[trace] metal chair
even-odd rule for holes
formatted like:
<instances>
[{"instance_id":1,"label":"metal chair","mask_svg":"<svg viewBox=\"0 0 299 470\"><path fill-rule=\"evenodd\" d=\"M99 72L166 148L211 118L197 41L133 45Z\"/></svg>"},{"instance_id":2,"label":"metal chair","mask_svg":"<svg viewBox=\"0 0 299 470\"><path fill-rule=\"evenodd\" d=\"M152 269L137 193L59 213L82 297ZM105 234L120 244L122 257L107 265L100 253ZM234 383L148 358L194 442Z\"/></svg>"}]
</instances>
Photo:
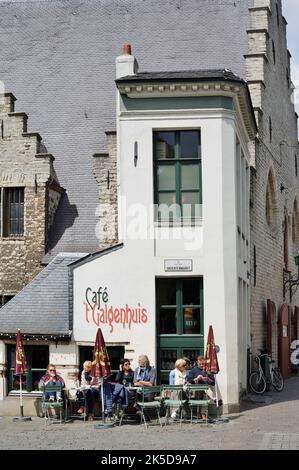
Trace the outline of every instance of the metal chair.
<instances>
[{"instance_id":1,"label":"metal chair","mask_svg":"<svg viewBox=\"0 0 299 470\"><path fill-rule=\"evenodd\" d=\"M197 415L198 417L199 409L204 409L205 411L205 418L206 416L205 422L207 426L208 422L208 414L209 400L207 396L207 391L210 387L207 385L188 385L187 389L188 393L188 407L190 408L191 416L191 426L193 422L193 410L195 407L197 411ZM196 397L198 394L202 395L198 398ZM193 399L192 395L195 395Z\"/></svg>"},{"instance_id":2,"label":"metal chair","mask_svg":"<svg viewBox=\"0 0 299 470\"><path fill-rule=\"evenodd\" d=\"M45 385L40 389L43 391L42 402L42 407L45 419L46 425L48 421L49 422L58 422L62 425L62 413L64 409L65 404L62 395L63 385ZM61 401L53 401L46 397L50 394L55 394L55 396L59 395L62 399ZM59 419L55 416L54 418L49 412L50 408L54 410L56 416L56 410L60 411L59 412Z\"/></svg>"},{"instance_id":3,"label":"metal chair","mask_svg":"<svg viewBox=\"0 0 299 470\"><path fill-rule=\"evenodd\" d=\"M141 415L144 422L146 428L147 428L147 424L145 415L145 411L152 409L156 411L160 426L162 427L162 424L160 414L161 404L161 400L155 400L155 395L160 395L161 390L160 386L154 386L150 387L141 387L137 394L137 400L139 399L138 394L142 399L136 402L141 412Z\"/></svg>"},{"instance_id":4,"label":"metal chair","mask_svg":"<svg viewBox=\"0 0 299 470\"><path fill-rule=\"evenodd\" d=\"M130 393L129 396L129 401L128 406L129 407L125 408L119 402L115 404L115 414L117 418L119 426L121 426L123 422L123 421L131 423L137 423L137 420L138 416L136 412L137 411L135 406L136 398L136 391L134 388L134 394Z\"/></svg>"},{"instance_id":5,"label":"metal chair","mask_svg":"<svg viewBox=\"0 0 299 470\"><path fill-rule=\"evenodd\" d=\"M165 425L168 425L169 423L170 410L174 408L179 409L180 425L182 425L183 416L183 412L185 405L187 401L187 398L184 398L184 390L182 385L163 385L162 388L163 405L166 410L166 418Z\"/></svg>"},{"instance_id":6,"label":"metal chair","mask_svg":"<svg viewBox=\"0 0 299 470\"><path fill-rule=\"evenodd\" d=\"M82 392L82 397L77 395L79 394L77 393L76 392L76 396L71 396L70 394L70 390L68 390L66 396L66 418L67 420L71 420L75 418L82 419L85 423L87 415L87 410L86 395L85 390L80 390L80 395ZM82 407L84 408L84 412L82 414L78 414L78 410ZM78 389L72 389L78 391Z\"/></svg>"}]
</instances>

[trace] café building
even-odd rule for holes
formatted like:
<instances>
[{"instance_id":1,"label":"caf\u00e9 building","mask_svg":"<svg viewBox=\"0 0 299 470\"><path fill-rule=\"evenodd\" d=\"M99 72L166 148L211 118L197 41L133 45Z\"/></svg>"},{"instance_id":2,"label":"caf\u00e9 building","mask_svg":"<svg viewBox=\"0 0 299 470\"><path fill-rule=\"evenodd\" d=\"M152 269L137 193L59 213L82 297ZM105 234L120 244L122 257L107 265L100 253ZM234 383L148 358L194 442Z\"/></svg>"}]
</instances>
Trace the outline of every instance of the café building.
<instances>
[{"instance_id":1,"label":"caf\u00e9 building","mask_svg":"<svg viewBox=\"0 0 299 470\"><path fill-rule=\"evenodd\" d=\"M29 369L26 404L33 407L38 395L36 385L48 362L53 362L69 386L73 384L85 360L90 358L98 326L102 329L114 371L121 357L128 357L135 368L139 354L147 354L157 370L160 383L166 382L177 358L186 357L193 363L199 353L203 354L209 325L213 325L216 343L219 347L219 367L218 384L225 411L236 411L239 407L240 395L246 387L250 300L249 273L250 260L249 183L250 144L256 136L256 124L248 87L245 81L226 69L143 73L138 71L138 65L128 45L116 61L116 83L117 141L116 164L117 183L116 206L106 205L101 224L110 210L115 216L108 229L117 232L117 243L93 253L60 253L18 294L1 309L0 354L0 415L5 408L13 410L18 388L13 382L13 363L16 331L19 327L24 336Z\"/></svg>"}]
</instances>

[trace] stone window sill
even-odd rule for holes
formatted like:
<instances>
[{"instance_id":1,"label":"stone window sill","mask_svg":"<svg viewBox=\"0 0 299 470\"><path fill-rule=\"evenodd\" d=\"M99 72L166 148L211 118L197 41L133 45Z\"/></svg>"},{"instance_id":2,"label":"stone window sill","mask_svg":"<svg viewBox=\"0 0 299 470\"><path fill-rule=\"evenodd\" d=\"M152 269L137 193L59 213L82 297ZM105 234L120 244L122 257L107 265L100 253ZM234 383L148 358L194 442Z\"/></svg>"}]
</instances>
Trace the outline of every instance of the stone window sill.
<instances>
[{"instance_id":1,"label":"stone window sill","mask_svg":"<svg viewBox=\"0 0 299 470\"><path fill-rule=\"evenodd\" d=\"M42 392L36 391L31 392L23 391L22 394L23 397L31 397L38 398L42 397ZM19 397L20 395L20 391L16 390L12 391L11 390L8 394L9 397Z\"/></svg>"},{"instance_id":2,"label":"stone window sill","mask_svg":"<svg viewBox=\"0 0 299 470\"><path fill-rule=\"evenodd\" d=\"M20 236L22 237L0 237L0 242L23 242L23 244L26 240L26 237L24 236Z\"/></svg>"},{"instance_id":3,"label":"stone window sill","mask_svg":"<svg viewBox=\"0 0 299 470\"><path fill-rule=\"evenodd\" d=\"M179 219L171 221L167 220L156 220L153 225L157 228L170 227L168 228L183 227L200 227L203 225L203 221L201 217L200 219L192 219L194 220L186 219Z\"/></svg>"}]
</instances>

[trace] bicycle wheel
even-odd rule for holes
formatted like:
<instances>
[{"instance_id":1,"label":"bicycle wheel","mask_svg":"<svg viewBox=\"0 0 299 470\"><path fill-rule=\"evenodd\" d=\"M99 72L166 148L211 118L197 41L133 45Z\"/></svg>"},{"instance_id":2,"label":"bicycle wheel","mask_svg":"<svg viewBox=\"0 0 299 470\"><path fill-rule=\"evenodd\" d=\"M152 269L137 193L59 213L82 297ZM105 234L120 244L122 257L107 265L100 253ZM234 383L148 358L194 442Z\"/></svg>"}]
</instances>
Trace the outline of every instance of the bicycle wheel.
<instances>
[{"instance_id":1,"label":"bicycle wheel","mask_svg":"<svg viewBox=\"0 0 299 470\"><path fill-rule=\"evenodd\" d=\"M249 384L252 391L257 394L262 394L265 392L266 386L266 382L264 377L258 372L253 372L250 376L249 380Z\"/></svg>"},{"instance_id":2,"label":"bicycle wheel","mask_svg":"<svg viewBox=\"0 0 299 470\"><path fill-rule=\"evenodd\" d=\"M275 389L275 390L279 392L283 390L284 386L284 380L279 369L277 368L276 367L273 371L273 373L272 384Z\"/></svg>"}]
</instances>

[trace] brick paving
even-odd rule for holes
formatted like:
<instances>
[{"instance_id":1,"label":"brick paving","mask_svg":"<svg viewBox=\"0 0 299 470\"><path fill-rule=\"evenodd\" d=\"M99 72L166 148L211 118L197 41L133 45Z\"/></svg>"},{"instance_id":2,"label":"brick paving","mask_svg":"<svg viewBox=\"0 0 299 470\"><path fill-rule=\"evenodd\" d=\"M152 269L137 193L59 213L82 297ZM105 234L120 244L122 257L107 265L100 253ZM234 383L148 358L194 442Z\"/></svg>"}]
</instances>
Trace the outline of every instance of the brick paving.
<instances>
[{"instance_id":1,"label":"brick paving","mask_svg":"<svg viewBox=\"0 0 299 470\"><path fill-rule=\"evenodd\" d=\"M169 450L173 449L190 450L215 449L273 449L299 449L299 377L293 377L287 381L283 392L279 393L275 392L267 393L273 399L260 404L245 402L242 410L239 414L229 415L230 421L226 423L206 426L197 424L183 424L181 428L178 423L162 428L153 424L146 430L143 426L130 424L104 430L95 429L94 423L85 423L78 421L61 425L57 424L49 424L45 426L44 420L40 418L33 418L32 422L22 423L13 423L12 418L4 417L0 420L0 449L104 449L108 450L121 449L127 449Z\"/></svg>"}]
</instances>

